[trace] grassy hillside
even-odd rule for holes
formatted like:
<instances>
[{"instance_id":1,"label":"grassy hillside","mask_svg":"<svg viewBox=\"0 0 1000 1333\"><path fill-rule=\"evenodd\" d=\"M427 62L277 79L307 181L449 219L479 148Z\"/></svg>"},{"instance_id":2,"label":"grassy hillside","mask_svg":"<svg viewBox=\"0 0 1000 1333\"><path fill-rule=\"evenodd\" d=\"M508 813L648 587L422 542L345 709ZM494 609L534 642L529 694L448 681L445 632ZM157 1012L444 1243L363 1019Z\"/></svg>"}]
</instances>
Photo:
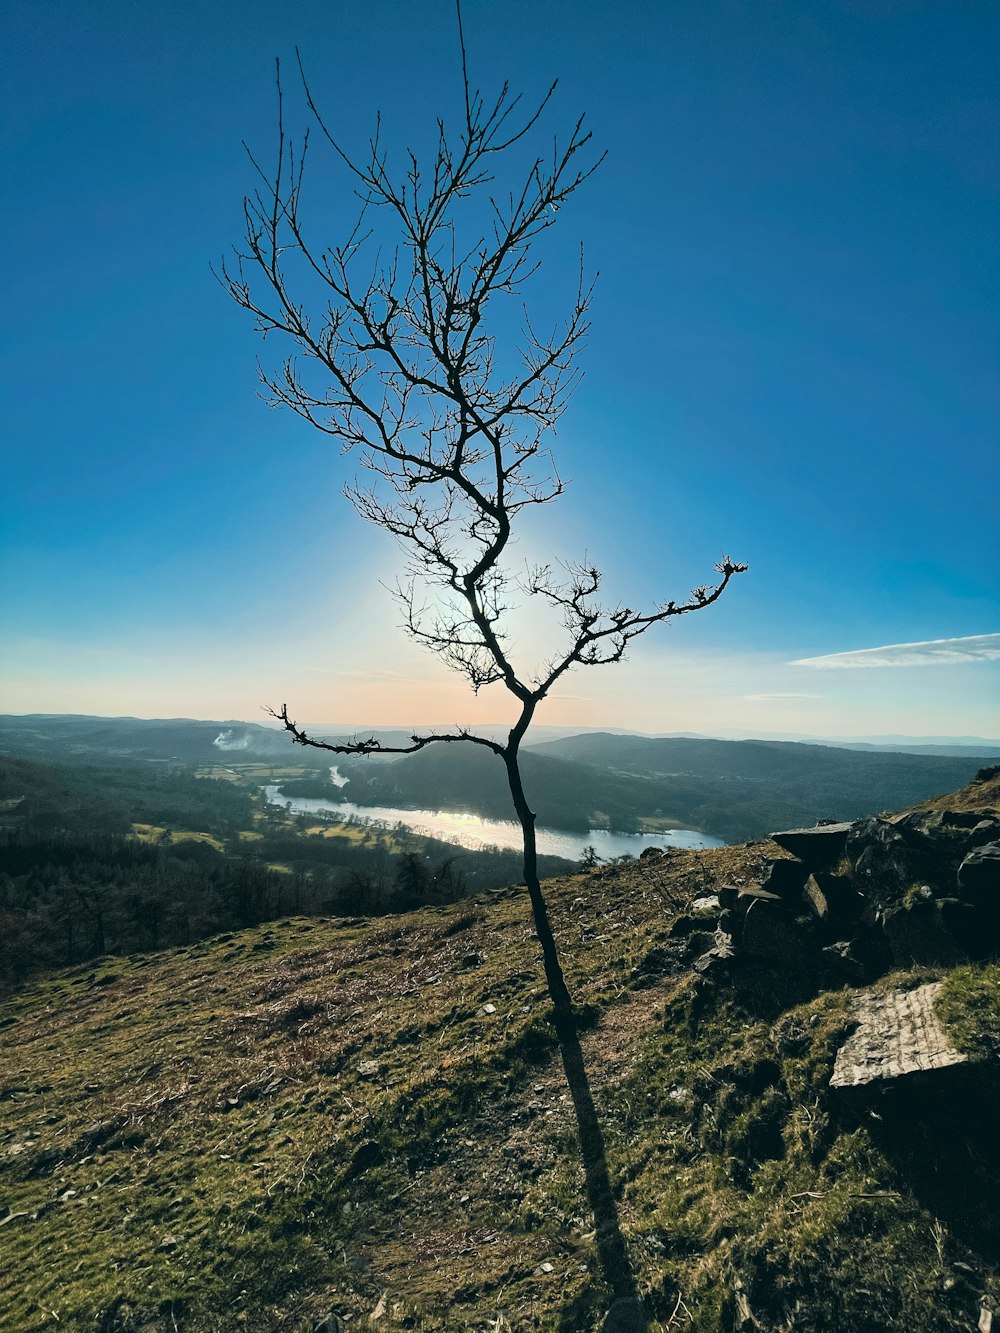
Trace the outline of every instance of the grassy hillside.
<instances>
[{"instance_id":1,"label":"grassy hillside","mask_svg":"<svg viewBox=\"0 0 1000 1333\"><path fill-rule=\"evenodd\" d=\"M537 947L522 894L512 890L380 921L290 919L176 950L59 973L0 1005L0 1327L18 1333L42 1329L329 1330L362 1326L440 1330L596 1330L605 1304L575 1153L572 1117L549 1028ZM828 1086L837 1042L849 1028L850 989L818 990L815 976L757 966L728 986L691 971L713 917L690 905L714 885L759 880L772 844L672 855L619 870L548 882L552 912L584 1026L583 1045L637 1281L661 1330L952 1331L975 1329L981 1308L998 1309L996 1170L940 1188L940 1143L836 1101ZM975 1005L996 1007L995 969L976 969ZM952 1117L949 1142L962 1144L963 1112Z\"/></svg>"}]
</instances>

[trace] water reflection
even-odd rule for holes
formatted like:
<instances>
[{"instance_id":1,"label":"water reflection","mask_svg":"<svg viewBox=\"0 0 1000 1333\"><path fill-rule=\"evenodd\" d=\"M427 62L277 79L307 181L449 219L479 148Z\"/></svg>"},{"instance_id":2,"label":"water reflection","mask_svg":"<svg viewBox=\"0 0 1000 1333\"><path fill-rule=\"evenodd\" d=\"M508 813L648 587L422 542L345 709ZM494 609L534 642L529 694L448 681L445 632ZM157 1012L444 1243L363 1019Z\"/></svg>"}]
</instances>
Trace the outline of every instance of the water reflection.
<instances>
[{"instance_id":1,"label":"water reflection","mask_svg":"<svg viewBox=\"0 0 1000 1333\"><path fill-rule=\"evenodd\" d=\"M421 810L376 806L362 806L346 801L282 796L278 785L267 785L264 789L268 802L290 809L293 814L329 814L345 820L352 816L393 825L400 822L418 834L438 838L474 850L489 846L517 849L521 847L521 828L512 821L489 820L466 812ZM538 852L578 860L585 845L592 845L599 856L605 859L625 854L638 855L647 847L697 849L724 846L722 839L689 830L674 829L654 834L625 834L593 829L586 833L539 827L536 831Z\"/></svg>"}]
</instances>

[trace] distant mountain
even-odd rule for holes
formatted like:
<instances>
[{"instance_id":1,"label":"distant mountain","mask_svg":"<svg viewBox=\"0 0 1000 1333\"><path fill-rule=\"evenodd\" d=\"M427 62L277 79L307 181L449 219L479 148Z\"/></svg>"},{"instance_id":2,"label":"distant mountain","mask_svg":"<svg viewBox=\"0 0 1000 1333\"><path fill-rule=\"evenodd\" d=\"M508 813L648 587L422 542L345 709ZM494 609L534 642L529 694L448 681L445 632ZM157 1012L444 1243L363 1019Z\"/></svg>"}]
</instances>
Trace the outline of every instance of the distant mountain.
<instances>
[{"instance_id":1,"label":"distant mountain","mask_svg":"<svg viewBox=\"0 0 1000 1333\"><path fill-rule=\"evenodd\" d=\"M814 777L865 772L869 777L910 775L917 778L939 776L946 786L956 785L959 774L971 774L979 765L976 760L993 756L974 751L952 755L938 751L928 754L920 747L906 752L874 746L780 741L753 739L734 741L699 738L658 738L595 732L533 745L532 752L600 766L626 773L656 776L686 774L744 780L779 779L808 770Z\"/></svg>"},{"instance_id":2,"label":"distant mountain","mask_svg":"<svg viewBox=\"0 0 1000 1333\"><path fill-rule=\"evenodd\" d=\"M799 732L788 733L732 728L726 728L711 735L704 733L682 732L628 733L649 735L657 739L680 738L699 739L753 740L796 742L846 748L874 748L899 752L934 753L945 751L952 751L989 757L1000 756L1000 740L973 736L915 736L903 734L873 735L850 737L832 737ZM588 730L600 730L617 735L616 728L596 728Z\"/></svg>"},{"instance_id":3,"label":"distant mountain","mask_svg":"<svg viewBox=\"0 0 1000 1333\"><path fill-rule=\"evenodd\" d=\"M835 748L845 748L861 751L870 751L907 754L932 755L986 759L1000 758L1000 742L992 742L985 740L963 744L948 742L935 743L911 741L907 743L889 742L836 741L830 740L819 743Z\"/></svg>"},{"instance_id":4,"label":"distant mountain","mask_svg":"<svg viewBox=\"0 0 1000 1333\"><path fill-rule=\"evenodd\" d=\"M93 762L102 759L162 762L207 763L224 761L227 755L233 758L274 760L295 757L295 762L320 767L329 762L317 751L293 750L291 739L280 729L247 722L170 719L105 718L82 715L1 715L0 720L0 752L53 763Z\"/></svg>"}]
</instances>

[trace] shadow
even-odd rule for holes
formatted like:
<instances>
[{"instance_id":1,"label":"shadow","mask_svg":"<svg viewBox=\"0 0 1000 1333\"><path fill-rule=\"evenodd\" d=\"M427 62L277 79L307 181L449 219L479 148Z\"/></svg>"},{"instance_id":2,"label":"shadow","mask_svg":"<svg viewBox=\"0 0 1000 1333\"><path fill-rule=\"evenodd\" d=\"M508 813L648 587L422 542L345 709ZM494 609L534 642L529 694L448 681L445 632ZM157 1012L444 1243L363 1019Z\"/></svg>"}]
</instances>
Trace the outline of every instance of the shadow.
<instances>
[{"instance_id":1,"label":"shadow","mask_svg":"<svg viewBox=\"0 0 1000 1333\"><path fill-rule=\"evenodd\" d=\"M947 1074L899 1081L902 1086L888 1089L876 1100L869 1102L860 1117L878 1147L927 1211L944 1222L952 1234L992 1266L1000 1261L1000 1141L996 1125L997 1076L975 1065L958 1067Z\"/></svg>"},{"instance_id":2,"label":"shadow","mask_svg":"<svg viewBox=\"0 0 1000 1333\"><path fill-rule=\"evenodd\" d=\"M576 1016L557 1005L553 1014L560 1054L577 1124L578 1142L588 1201L594 1218L598 1255L602 1272L614 1298L602 1326L602 1333L645 1333L648 1327L621 1227L619 1212L608 1170L605 1142L586 1070Z\"/></svg>"}]
</instances>

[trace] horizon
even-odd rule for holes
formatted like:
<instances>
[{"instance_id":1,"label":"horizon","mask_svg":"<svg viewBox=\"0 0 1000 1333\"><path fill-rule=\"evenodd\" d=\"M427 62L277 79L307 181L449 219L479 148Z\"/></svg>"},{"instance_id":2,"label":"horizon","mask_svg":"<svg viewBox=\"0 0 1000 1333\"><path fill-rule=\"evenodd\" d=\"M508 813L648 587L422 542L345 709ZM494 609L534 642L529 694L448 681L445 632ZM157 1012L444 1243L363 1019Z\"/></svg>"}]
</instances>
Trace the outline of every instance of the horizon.
<instances>
[{"instance_id":1,"label":"horizon","mask_svg":"<svg viewBox=\"0 0 1000 1333\"><path fill-rule=\"evenodd\" d=\"M530 101L561 80L544 129L563 133L583 111L607 161L546 236L532 312L559 314L581 242L588 274L600 271L581 383L560 426L555 458L573 483L564 499L524 527L517 553L527 564L586 556L606 570L611 599L646 606L705 582L724 549L751 568L711 610L655 630L613 671L576 670L538 712L538 727L839 740L871 736L987 738L1000 714L1000 620L994 573L1000 385L993 349L1000 344L1000 152L996 139L1000 10L980 0L967 4L742 7L719 0L692 9L626 0L612 21L596 0L464 6L471 79L489 95L505 78ZM334 15L317 0L292 0L279 15L261 1L149 12L112 0L99 12L14 0L5 17L11 115L1 142L12 203L6 222L17 258L3 348L11 387L2 410L10 455L4 565L7 641L0 669L0 708L26 714L236 719L287 700L292 716L391 716L382 727L503 726L510 706L495 685L472 697L462 680L405 638L386 590L401 565L391 543L365 526L339 493L354 464L289 414L267 412L255 396L255 357L270 355L209 273L240 235L241 199L254 182L241 142L269 161L275 139L274 60L302 49L318 102L350 149L366 143L378 112L392 160L460 106L458 49L451 1L402 9L385 0ZM552 639L530 608L514 626L527 675ZM306 179L315 221L340 215L319 159ZM286 116L294 134L306 124L300 91L289 81Z\"/></svg>"},{"instance_id":2,"label":"horizon","mask_svg":"<svg viewBox=\"0 0 1000 1333\"><path fill-rule=\"evenodd\" d=\"M588 733L600 733L633 736L643 739L756 740L776 742L882 746L959 746L1000 748L1000 740L978 735L892 734L834 737L813 734L763 733L734 731L727 734L688 731L652 732L620 727L583 725L573 726L543 724L533 726L525 743L530 747L531 737L537 733L558 732L565 736ZM82 713L30 712L26 713L0 713L0 719L61 718L111 722L205 723L215 726L260 726L279 733L284 729L276 720L262 721L236 717L208 717L123 714L109 715ZM391 731L410 732L415 728L407 723L377 722L310 721L303 724L305 730L316 736L359 736ZM478 729L485 734L503 732L507 723L485 721L478 724ZM429 721L419 725L424 729L447 731L453 724Z\"/></svg>"}]
</instances>

